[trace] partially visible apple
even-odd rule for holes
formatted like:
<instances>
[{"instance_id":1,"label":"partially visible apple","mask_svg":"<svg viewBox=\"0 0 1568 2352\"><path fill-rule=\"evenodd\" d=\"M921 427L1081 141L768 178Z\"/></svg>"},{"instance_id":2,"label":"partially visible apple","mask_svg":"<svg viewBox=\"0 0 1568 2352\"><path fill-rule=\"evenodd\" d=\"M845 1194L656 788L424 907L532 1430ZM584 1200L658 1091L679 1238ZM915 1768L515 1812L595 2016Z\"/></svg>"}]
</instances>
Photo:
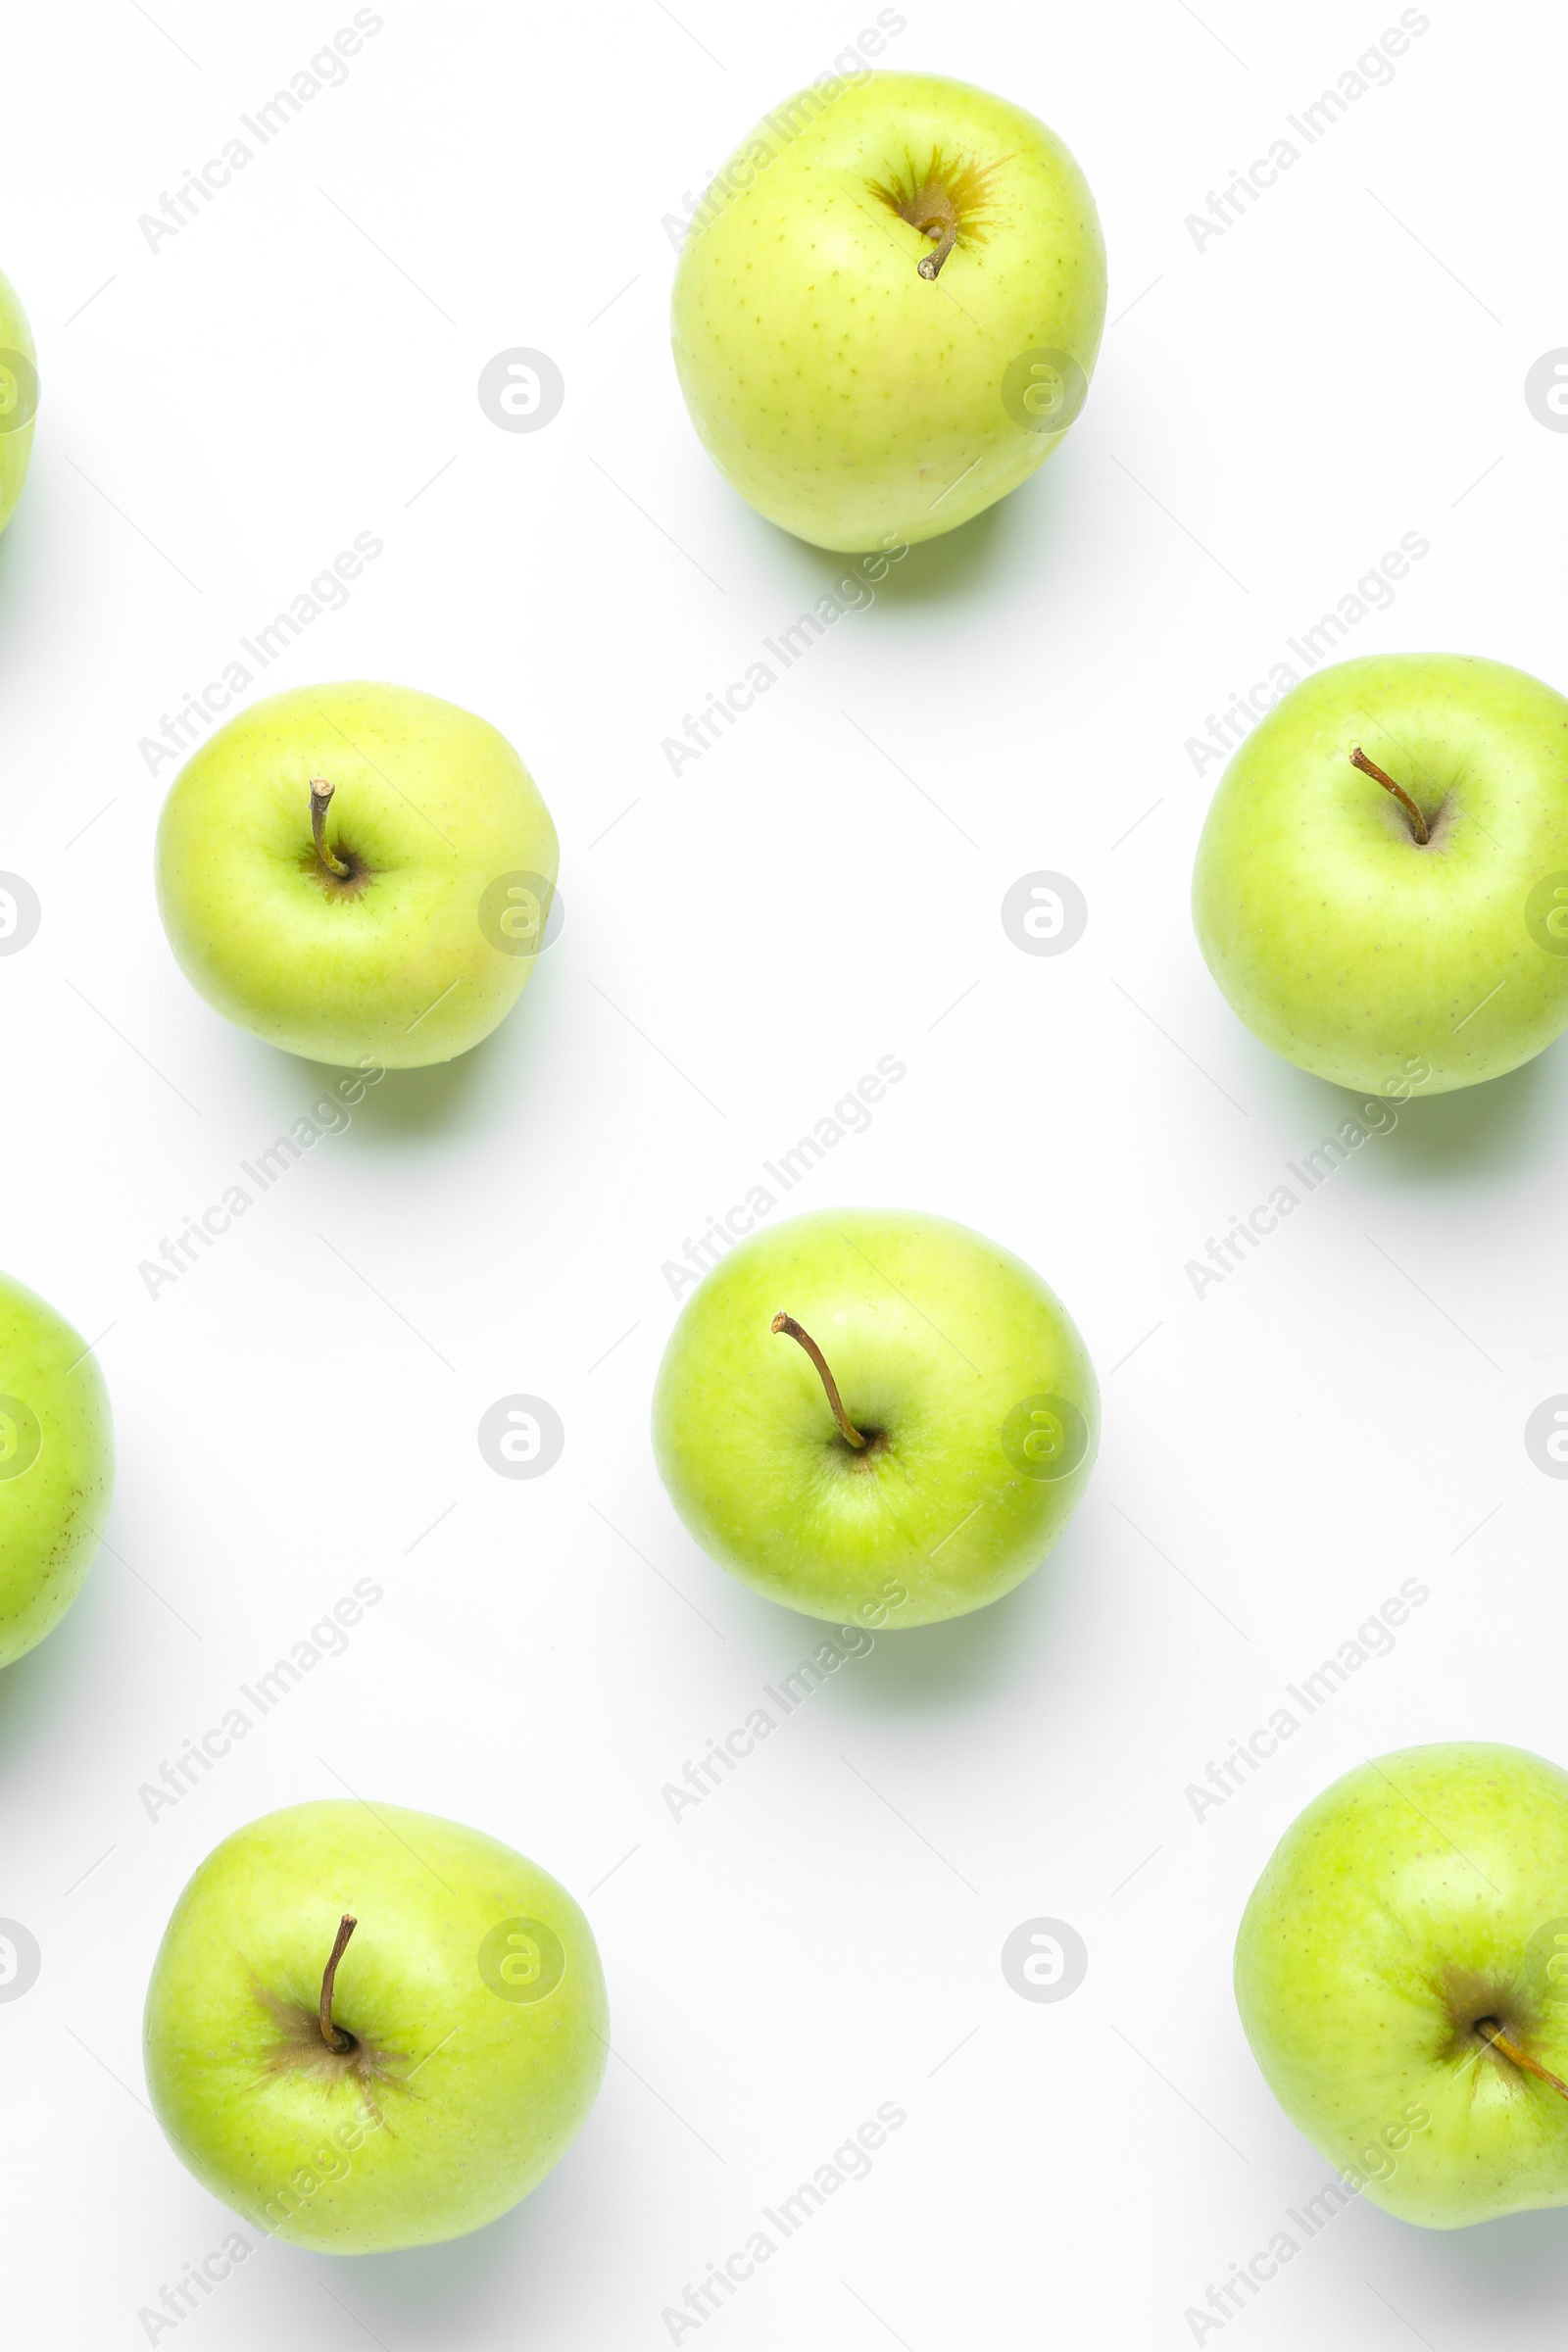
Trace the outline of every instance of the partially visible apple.
<instances>
[{"instance_id":1,"label":"partially visible apple","mask_svg":"<svg viewBox=\"0 0 1568 2352\"><path fill-rule=\"evenodd\" d=\"M554 2167L587 2120L606 2065L610 2022L597 1947L581 1909L550 1876L496 1839L460 1824L401 1808L331 1798L271 1813L231 1835L202 1863L177 1902L151 1974L144 2024L147 2082L161 2126L195 2177L256 2227L316 2250L354 2255L428 2243L476 2230L523 2199Z\"/></svg>"},{"instance_id":2,"label":"partially visible apple","mask_svg":"<svg viewBox=\"0 0 1568 2352\"><path fill-rule=\"evenodd\" d=\"M1271 2089L1292 2121L1358 2192L1401 2219L1444 2230L1568 2200L1568 1773L1520 1748L1480 1742L1428 1745L1360 1764L1321 1793L1285 1834L1249 1901L1235 1951L1235 1990L1247 2036Z\"/></svg>"},{"instance_id":3,"label":"partially visible apple","mask_svg":"<svg viewBox=\"0 0 1568 2352\"><path fill-rule=\"evenodd\" d=\"M1057 446L1081 405L1097 357L1104 313L1105 266L1100 223L1087 183L1063 143L1030 113L967 84L934 75L879 72L815 84L780 105L751 132L709 188L680 255L672 301L676 370L699 435L722 473L762 514L802 538L831 550L867 551L922 541L959 525L1023 482Z\"/></svg>"},{"instance_id":4,"label":"partially visible apple","mask_svg":"<svg viewBox=\"0 0 1568 2352\"><path fill-rule=\"evenodd\" d=\"M28 324L19 297L7 279L0 274L0 532L8 523L19 499L30 461L38 391L36 356Z\"/></svg>"},{"instance_id":5,"label":"partially visible apple","mask_svg":"<svg viewBox=\"0 0 1568 2352\"><path fill-rule=\"evenodd\" d=\"M799 1217L737 1245L684 1305L660 1365L652 1429L659 1471L691 1534L724 1567L773 1599L812 1616L904 1628L966 1613L1000 1597L1036 1568L1063 1530L1087 1485L1099 1436L1098 1387L1085 1347L1061 1303L1027 1264L960 1224L911 1212L843 1209Z\"/></svg>"},{"instance_id":6,"label":"partially visible apple","mask_svg":"<svg viewBox=\"0 0 1568 2352\"><path fill-rule=\"evenodd\" d=\"M220 1012L282 1049L327 1064L398 1068L450 1060L495 1029L525 987L545 939L558 865L556 827L526 768L493 726L445 701L401 686L356 683L303 687L260 702L226 723L189 760L170 790L157 832L157 888L165 928L185 975Z\"/></svg>"},{"instance_id":7,"label":"partially visible apple","mask_svg":"<svg viewBox=\"0 0 1568 2352\"><path fill-rule=\"evenodd\" d=\"M1218 787L1200 841L1192 895L1198 937L1209 968L1232 1006L1265 1044L1317 1076L1372 1094L1439 1093L1490 1079L1536 1055L1568 1026L1568 701L1530 675L1497 662L1455 655L1370 656L1322 670L1289 692L1238 750Z\"/></svg>"},{"instance_id":8,"label":"partially visible apple","mask_svg":"<svg viewBox=\"0 0 1568 2352\"><path fill-rule=\"evenodd\" d=\"M0 1666L9 1665L40 1642L57 1624L78 1592L102 1540L113 1493L114 1453L110 1402L96 1359L77 1333L38 1297L0 1274Z\"/></svg>"}]
</instances>

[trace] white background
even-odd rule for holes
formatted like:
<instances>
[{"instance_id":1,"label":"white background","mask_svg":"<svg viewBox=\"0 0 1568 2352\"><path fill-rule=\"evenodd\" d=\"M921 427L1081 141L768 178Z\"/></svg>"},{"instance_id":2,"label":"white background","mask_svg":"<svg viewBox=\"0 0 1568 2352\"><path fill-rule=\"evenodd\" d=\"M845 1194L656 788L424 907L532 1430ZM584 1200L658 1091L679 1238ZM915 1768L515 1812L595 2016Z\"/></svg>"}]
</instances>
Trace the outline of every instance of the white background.
<instances>
[{"instance_id":1,"label":"white background","mask_svg":"<svg viewBox=\"0 0 1568 2352\"><path fill-rule=\"evenodd\" d=\"M143 2100L139 2008L162 1924L200 1857L264 1809L345 1789L475 1822L541 1861L586 1901L608 1966L617 2049L590 2127L534 2199L483 2234L421 2253L346 2262L266 2243L177 2331L180 2346L658 2347L663 2312L886 2100L908 2114L887 2148L700 2331L704 2347L1192 2342L1185 2314L1327 2177L1264 2089L1234 2014L1229 1951L1247 1890L1300 1804L1364 1754L1452 1736L1507 1740L1567 1760L1561 1486L1526 1457L1525 1416L1568 1383L1561 1316L1568 1048L1488 1087L1413 1107L1201 1301L1183 1270L1350 1106L1251 1041L1205 975L1186 910L1193 847L1214 778L1183 746L1408 531L1432 550L1348 650L1457 648L1568 682L1562 628L1567 444L1526 410L1526 369L1563 343L1560 11L1439 6L1404 59L1239 223L1200 251L1183 221L1397 19L1392 5L1030 8L913 0L885 63L963 75L1040 112L1076 151L1103 213L1113 319L1085 414L1059 456L1004 506L911 557L678 780L660 744L843 570L757 518L710 467L686 419L667 352L672 215L766 107L830 65L875 11L623 0L598 11L391 3L353 69L156 253L136 224L352 16L329 5L100 1L23 13L9 29L0 261L30 311L45 387L30 483L0 552L0 857L43 901L38 938L0 967L6 1060L5 1263L101 1345L122 1457L110 1544L72 1614L0 1694L1 1904L43 1947L40 1981L1 2014L6 2340L102 2352L146 2341L137 2312L232 2227L167 2147ZM885 1054L908 1075L791 1203L895 1202L962 1218L1036 1263L1078 1318L1104 1383L1104 1446L1088 1500L1044 1573L980 1617L880 1641L678 1826L660 1792L818 1638L710 1565L674 1519L649 1457L648 1393L676 1305L660 1268ZM503 1030L455 1066L392 1078L174 1286L150 1298L137 1266L311 1103L324 1077L222 1024L180 979L158 926L149 868L162 791L137 745L363 530L385 552L267 677L401 679L472 707L516 742L559 821L565 929ZM1441 2236L1353 2206L1223 2331L1240 2346L1534 2347L1560 2341L1568 2244L1550 2213ZM367 1574L385 1593L353 1637L179 1804L149 1820L137 1790ZM1239 1794L1198 1823L1183 1790L1412 1575L1431 1600ZM1070 873L1089 899L1087 935L1060 958L1020 955L998 915L1007 885L1038 867ZM564 1456L531 1484L495 1477L474 1441L484 1408L521 1390L561 1411ZM513 345L553 355L567 396L546 431L500 432L475 398L484 363ZM1064 2003L1020 2000L999 1965L1007 1933L1043 1914L1077 1926L1090 1972Z\"/></svg>"}]
</instances>

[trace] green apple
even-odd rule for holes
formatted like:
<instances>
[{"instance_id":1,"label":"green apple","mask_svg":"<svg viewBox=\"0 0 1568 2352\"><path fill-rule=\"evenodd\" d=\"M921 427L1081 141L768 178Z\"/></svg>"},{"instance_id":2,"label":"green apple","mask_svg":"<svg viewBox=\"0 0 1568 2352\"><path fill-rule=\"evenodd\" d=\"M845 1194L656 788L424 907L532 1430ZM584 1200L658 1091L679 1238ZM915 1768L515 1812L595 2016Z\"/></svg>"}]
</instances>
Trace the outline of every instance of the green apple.
<instances>
[{"instance_id":1,"label":"green apple","mask_svg":"<svg viewBox=\"0 0 1568 2352\"><path fill-rule=\"evenodd\" d=\"M543 942L559 864L556 827L528 772L506 740L486 722L442 700L399 686L353 683L305 687L259 702L227 723L188 760L169 792L157 834L157 889L166 931L183 971L216 1008L275 1046L322 1063L398 1068L449 1060L494 1030L523 991Z\"/></svg>"},{"instance_id":2,"label":"green apple","mask_svg":"<svg viewBox=\"0 0 1568 2352\"><path fill-rule=\"evenodd\" d=\"M880 72L816 83L772 111L737 149L700 204L678 263L671 310L675 367L698 432L720 471L764 516L829 550L862 551L920 541L955 528L1021 484L1058 445L1083 399L1099 349L1105 300L1104 251L1093 197L1071 154L1044 123L1011 103L941 76Z\"/></svg>"},{"instance_id":3,"label":"green apple","mask_svg":"<svg viewBox=\"0 0 1568 2352\"><path fill-rule=\"evenodd\" d=\"M653 1440L660 1472L686 1526L712 1558L770 1598L813 1616L905 1628L966 1613L1000 1597L1035 1569L1063 1530L1087 1485L1098 1442L1099 1393L1088 1353L1064 1307L1029 1266L996 1244L954 1222L907 1212L844 1209L802 1216L738 1244L686 1301L661 1362L653 1406Z\"/></svg>"},{"instance_id":4,"label":"green apple","mask_svg":"<svg viewBox=\"0 0 1568 2352\"><path fill-rule=\"evenodd\" d=\"M4 275L0 275L0 532L7 526L20 497L31 455L38 387L35 350L21 300Z\"/></svg>"},{"instance_id":5,"label":"green apple","mask_svg":"<svg viewBox=\"0 0 1568 2352\"><path fill-rule=\"evenodd\" d=\"M110 1402L96 1359L76 1333L45 1301L6 1276L0 1276L0 1666L10 1665L52 1631L79 1592L103 1536L113 1492L114 1454Z\"/></svg>"},{"instance_id":6,"label":"green apple","mask_svg":"<svg viewBox=\"0 0 1568 2352\"><path fill-rule=\"evenodd\" d=\"M204 1860L178 1900L154 1964L144 2018L146 2072L154 2108L169 2138L197 2179L257 2228L317 2250L355 2255L433 2242L474 2230L514 2207L549 2174L587 2120L606 2065L610 2018L594 1936L576 1902L547 1874L490 1836L420 1812L335 1798L275 1811L234 1833Z\"/></svg>"},{"instance_id":7,"label":"green apple","mask_svg":"<svg viewBox=\"0 0 1568 2352\"><path fill-rule=\"evenodd\" d=\"M1568 1773L1523 1749L1482 1742L1427 1745L1365 1762L1332 1785L1292 1824L1248 1902L1235 1952L1236 1994L1246 2034L1270 2087L1292 2121L1363 2195L1402 2220L1449 2229L1531 2208L1568 2204Z\"/></svg>"},{"instance_id":8,"label":"green apple","mask_svg":"<svg viewBox=\"0 0 1568 2352\"><path fill-rule=\"evenodd\" d=\"M1211 972L1234 1009L1265 1044L1317 1076L1371 1094L1440 1093L1494 1077L1535 1056L1568 1026L1568 701L1530 675L1494 662L1457 655L1378 655L1329 667L1289 691L1235 754L1216 791L1199 846L1192 896L1199 942Z\"/></svg>"}]
</instances>

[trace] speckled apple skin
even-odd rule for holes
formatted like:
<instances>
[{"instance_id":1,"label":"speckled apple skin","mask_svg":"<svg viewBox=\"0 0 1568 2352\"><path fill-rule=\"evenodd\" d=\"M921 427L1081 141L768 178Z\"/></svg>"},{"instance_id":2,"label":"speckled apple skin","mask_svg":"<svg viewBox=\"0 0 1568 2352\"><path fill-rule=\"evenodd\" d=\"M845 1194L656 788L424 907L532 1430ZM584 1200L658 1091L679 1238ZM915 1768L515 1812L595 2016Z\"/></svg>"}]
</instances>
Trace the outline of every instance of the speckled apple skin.
<instances>
[{"instance_id":1,"label":"speckled apple skin","mask_svg":"<svg viewBox=\"0 0 1568 2352\"><path fill-rule=\"evenodd\" d=\"M587 2122L607 2063L611 2023L599 1955L588 1922L568 1892L534 1863L477 1829L401 1807L330 1797L278 1810L234 1832L202 1862L177 1901L155 1961L144 2012L145 2074L154 2110L173 2148L197 2179L258 2230L318 2252L352 2256L434 2243L483 2228L543 2180ZM510 1922L525 1932L545 1928L557 1938L560 1976L546 1998L510 1997L485 1962L486 1945ZM345 1911L358 1921L335 1979L331 2018L374 2063L344 2071L311 2048L324 1960Z\"/></svg>"},{"instance_id":2,"label":"speckled apple skin","mask_svg":"<svg viewBox=\"0 0 1568 2352\"><path fill-rule=\"evenodd\" d=\"M1444 2230L1568 2201L1568 2098L1489 2048L1472 2029L1488 2016L1551 2073L1568 2078L1568 1773L1523 1749L1489 1743L1447 1743L1398 1751L1359 1766L1327 1788L1287 1831L1252 1893L1240 1928L1235 1958L1236 1996L1247 2037L1271 2089L1298 2130L1371 2201L1406 2221Z\"/></svg>"},{"instance_id":3,"label":"speckled apple skin","mask_svg":"<svg viewBox=\"0 0 1568 2352\"><path fill-rule=\"evenodd\" d=\"M22 492L32 452L34 425L31 416L14 429L5 429L10 415L21 415L27 388L20 384L10 369L0 376L0 532L8 525ZM35 366L35 351L27 320L19 296L6 278L0 274L0 355L14 351ZM0 357L0 370L6 366Z\"/></svg>"},{"instance_id":4,"label":"speckled apple skin","mask_svg":"<svg viewBox=\"0 0 1568 2352\"><path fill-rule=\"evenodd\" d=\"M100 1544L113 1496L114 1449L109 1398L96 1359L80 1337L52 1307L19 1283L0 1275L0 1666L11 1664L50 1633L77 1595Z\"/></svg>"},{"instance_id":5,"label":"speckled apple skin","mask_svg":"<svg viewBox=\"0 0 1568 2352\"><path fill-rule=\"evenodd\" d=\"M1104 318L1105 263L1100 223L1087 183L1064 144L1030 113L969 85L930 75L874 72L859 85L801 92L756 127L714 182L736 192L699 211L677 265L672 318L675 365L697 430L721 472L760 513L802 538L830 550L868 551L925 540L961 523L1026 480L1065 436L1021 425L1004 403L1002 383L1011 361L1037 349L1062 351L1092 375ZM928 241L873 192L935 155L993 170L985 211L930 282L916 272Z\"/></svg>"},{"instance_id":6,"label":"speckled apple skin","mask_svg":"<svg viewBox=\"0 0 1568 2352\"><path fill-rule=\"evenodd\" d=\"M1446 654L1395 654L1334 664L1290 691L1244 742L1220 781L1200 837L1192 890L1196 932L1209 969L1237 1014L1274 1051L1322 1078L1379 1096L1444 1092L1493 1078L1535 1056L1568 1027L1568 937L1549 950L1531 931L1526 909L1533 888L1558 873L1568 886L1568 701L1533 676L1496 662ZM1348 759L1356 745L1413 796L1432 830L1423 848L1399 803Z\"/></svg>"},{"instance_id":7,"label":"speckled apple skin","mask_svg":"<svg viewBox=\"0 0 1568 2352\"><path fill-rule=\"evenodd\" d=\"M156 855L157 899L171 946L187 978L220 1012L283 1050L331 1066L416 1067L451 1059L487 1037L516 1003L538 959L500 951L479 919L485 891L499 876L526 872L553 886L560 861L556 827L531 776L511 745L483 719L440 699L403 686L356 681L301 687L260 701L226 722L187 762L172 786L159 821ZM335 786L326 839L368 861L370 876L361 896L340 897L319 887L312 840L310 780L318 775Z\"/></svg>"},{"instance_id":8,"label":"speckled apple skin","mask_svg":"<svg viewBox=\"0 0 1568 2352\"><path fill-rule=\"evenodd\" d=\"M656 1460L676 1508L698 1542L735 1576L785 1606L834 1621L900 1629L963 1614L999 1598L1036 1569L1066 1527L1089 1483L1099 1436L1099 1393L1089 1353L1063 1305L1033 1270L998 1244L957 1224L917 1213L856 1208L800 1216L738 1244L686 1301L658 1371L652 1419ZM1086 1447L1066 1476L1023 1475L1002 1433L1019 1400L1047 1392L1081 1414ZM853 1424L885 1433L885 1446L858 1462L840 1439L816 1369L793 1339L770 1330L777 1312L793 1314L823 1350Z\"/></svg>"}]
</instances>

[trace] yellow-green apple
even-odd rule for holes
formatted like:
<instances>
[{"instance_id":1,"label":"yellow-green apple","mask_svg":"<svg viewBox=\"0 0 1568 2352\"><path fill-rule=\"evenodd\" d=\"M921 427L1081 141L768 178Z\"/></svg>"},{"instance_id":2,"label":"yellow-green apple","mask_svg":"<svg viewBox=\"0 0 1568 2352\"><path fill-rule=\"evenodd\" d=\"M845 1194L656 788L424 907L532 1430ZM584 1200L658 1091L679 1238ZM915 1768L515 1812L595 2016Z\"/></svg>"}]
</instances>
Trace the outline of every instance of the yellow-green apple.
<instances>
[{"instance_id":1,"label":"yellow-green apple","mask_svg":"<svg viewBox=\"0 0 1568 2352\"><path fill-rule=\"evenodd\" d=\"M607 2060L609 2017L597 1946L578 1904L544 1871L482 1832L416 1811L332 1798L271 1813L229 1836L201 1865L177 1901L155 1962L144 2012L146 2074L154 2107L169 2138L197 2179L257 2228L317 2250L355 2255L433 2242L475 2230L518 2203L551 2171L588 2119Z\"/></svg>"},{"instance_id":2,"label":"yellow-green apple","mask_svg":"<svg viewBox=\"0 0 1568 2352\"><path fill-rule=\"evenodd\" d=\"M725 1568L771 1598L817 1617L906 1628L968 1612L1002 1596L1036 1568L1061 1533L1087 1486L1098 1441L1099 1394L1089 1355L1065 1308L1035 1272L1004 1249L956 1223L908 1212L844 1209L802 1216L740 1243L705 1279L683 1308L659 1368L652 1417L655 1457L678 1512L697 1541Z\"/></svg>"},{"instance_id":3,"label":"yellow-green apple","mask_svg":"<svg viewBox=\"0 0 1568 2352\"><path fill-rule=\"evenodd\" d=\"M0 274L0 532L8 524L22 491L30 459L38 395L38 378L34 346L21 300L7 279Z\"/></svg>"},{"instance_id":4,"label":"yellow-green apple","mask_svg":"<svg viewBox=\"0 0 1568 2352\"><path fill-rule=\"evenodd\" d=\"M1291 690L1240 747L1219 784L1200 841L1192 893L1197 935L1209 968L1232 1006L1265 1044L1317 1076L1375 1095L1447 1091L1497 1076L1537 1054L1568 1026L1568 701L1533 676L1495 662L1452 655L1380 655L1328 667Z\"/></svg>"},{"instance_id":5,"label":"yellow-green apple","mask_svg":"<svg viewBox=\"0 0 1568 2352\"><path fill-rule=\"evenodd\" d=\"M816 83L775 109L745 139L705 195L679 258L671 311L675 367L699 435L721 472L764 516L829 550L865 551L927 539L958 525L1019 485L1054 451L1081 406L1098 352L1104 313L1105 262L1098 216L1086 180L1062 141L1029 112L981 90L938 75L878 72Z\"/></svg>"},{"instance_id":6,"label":"yellow-green apple","mask_svg":"<svg viewBox=\"0 0 1568 2352\"><path fill-rule=\"evenodd\" d=\"M260 702L230 720L191 758L172 786L159 822L157 891L167 934L186 976L220 1012L280 1048L327 1064L407 1067L448 1060L488 1036L518 999L543 946L558 866L558 836L545 803L513 747L487 722L447 702L398 685L356 683L303 687Z\"/></svg>"},{"instance_id":7,"label":"yellow-green apple","mask_svg":"<svg viewBox=\"0 0 1568 2352\"><path fill-rule=\"evenodd\" d=\"M47 1636L75 1598L101 1542L113 1494L114 1453L110 1401L96 1359L76 1332L40 1298L8 1277L0 1276L0 1665L8 1665Z\"/></svg>"},{"instance_id":8,"label":"yellow-green apple","mask_svg":"<svg viewBox=\"0 0 1568 2352\"><path fill-rule=\"evenodd\" d=\"M1529 1752L1506 1745L1462 1742L1406 1749L1357 1766L1319 1795L1287 1831L1250 1897L1234 1956L1236 1994L1246 2034L1266 2080L1290 2119L1359 2193L1403 2220L1445 2230L1568 2200L1568 1773Z\"/></svg>"}]
</instances>

